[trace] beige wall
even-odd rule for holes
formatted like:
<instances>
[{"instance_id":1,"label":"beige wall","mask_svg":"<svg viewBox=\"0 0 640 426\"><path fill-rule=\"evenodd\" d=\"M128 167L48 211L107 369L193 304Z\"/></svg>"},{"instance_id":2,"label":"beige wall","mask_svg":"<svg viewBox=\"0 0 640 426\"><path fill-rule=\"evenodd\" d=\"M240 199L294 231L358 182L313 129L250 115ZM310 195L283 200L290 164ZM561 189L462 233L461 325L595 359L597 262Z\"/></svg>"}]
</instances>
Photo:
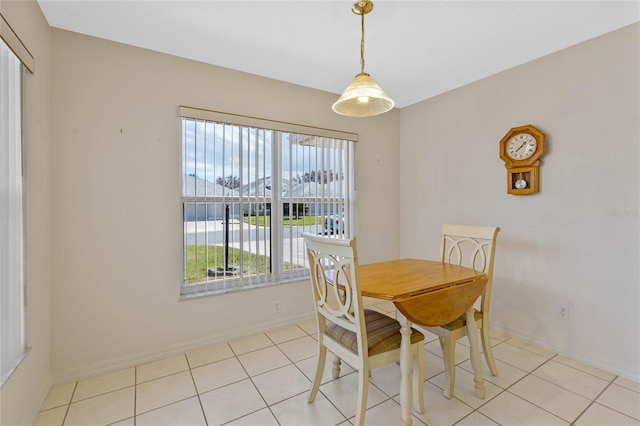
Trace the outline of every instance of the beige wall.
<instances>
[{"instance_id":1,"label":"beige wall","mask_svg":"<svg viewBox=\"0 0 640 426\"><path fill-rule=\"evenodd\" d=\"M403 109L400 123L401 256L437 257L440 224L449 222L500 226L495 265L492 326L558 352L633 379L640 380L639 191L640 25L636 24ZM533 123L547 136L547 151L541 162L541 193L529 196L515 196L506 194L506 170L498 155L499 141L511 127ZM556 319L556 304L569 304L570 321Z\"/></svg>"},{"instance_id":2,"label":"beige wall","mask_svg":"<svg viewBox=\"0 0 640 426\"><path fill-rule=\"evenodd\" d=\"M52 372L57 382L129 365L212 342L229 339L312 317L310 286L305 282L182 301L178 298L181 277L180 124L177 114L179 104L360 133L357 149L357 224L362 262L398 257L399 251L398 225L394 219L380 224L380 218L398 217L398 110L376 118L355 120L338 116L329 108L336 95L52 28L52 89L51 93L53 165L53 275ZM281 300L282 311L278 316L271 313L273 300ZM380 203L379 190L388 196Z\"/></svg>"},{"instance_id":3,"label":"beige wall","mask_svg":"<svg viewBox=\"0 0 640 426\"><path fill-rule=\"evenodd\" d=\"M23 136L26 246L25 260L26 302L26 337L30 352L2 388L0 399L0 424L10 426L31 424L50 387L50 354L51 340L50 319L51 279L50 275L51 261L51 227L50 186L51 181L49 119L49 64L50 34L48 25L35 1L5 1L0 2L0 11L35 58L34 74L25 74L23 80L23 124L24 132Z\"/></svg>"}]
</instances>

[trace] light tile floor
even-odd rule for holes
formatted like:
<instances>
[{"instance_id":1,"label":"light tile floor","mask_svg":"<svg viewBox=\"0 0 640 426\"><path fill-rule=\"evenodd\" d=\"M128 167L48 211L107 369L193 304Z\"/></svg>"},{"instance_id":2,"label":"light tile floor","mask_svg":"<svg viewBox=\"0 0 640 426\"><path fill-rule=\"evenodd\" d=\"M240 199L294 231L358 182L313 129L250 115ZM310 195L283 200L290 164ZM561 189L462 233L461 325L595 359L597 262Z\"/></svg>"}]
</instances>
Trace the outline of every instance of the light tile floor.
<instances>
[{"instance_id":1,"label":"light tile floor","mask_svg":"<svg viewBox=\"0 0 640 426\"><path fill-rule=\"evenodd\" d=\"M339 380L331 379L331 361L329 356L320 390L314 404L306 401L316 364L315 321L306 323L206 348L126 369L54 387L42 407L35 425L117 425L122 426L163 425L224 425L350 425L354 418L358 374L344 364ZM555 354L512 337L493 333L493 349L500 375L494 378L485 366L486 399L480 400L475 396L466 338L457 343L455 397L451 401L442 396L443 378L443 363L437 338L429 333L426 338L425 414L413 414L414 425L533 425L537 426L558 425L640 425L640 384ZM399 365L392 364L373 370L370 382L365 424L387 426L399 424ZM394 309L392 303L370 300L368 306L393 315Z\"/></svg>"}]
</instances>

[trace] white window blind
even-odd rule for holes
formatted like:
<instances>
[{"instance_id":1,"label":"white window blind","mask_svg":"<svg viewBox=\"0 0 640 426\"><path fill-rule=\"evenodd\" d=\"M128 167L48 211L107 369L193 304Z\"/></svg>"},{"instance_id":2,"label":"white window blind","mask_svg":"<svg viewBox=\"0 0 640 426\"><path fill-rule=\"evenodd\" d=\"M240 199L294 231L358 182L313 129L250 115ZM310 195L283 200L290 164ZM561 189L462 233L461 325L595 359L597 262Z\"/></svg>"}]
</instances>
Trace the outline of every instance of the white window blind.
<instances>
[{"instance_id":1,"label":"white window blind","mask_svg":"<svg viewBox=\"0 0 640 426\"><path fill-rule=\"evenodd\" d=\"M0 41L0 124L0 139L1 143L0 160L0 176L1 180L0 209L0 350L1 383L3 383L24 356L25 350L24 315L23 253L23 215L21 129L21 63L4 42Z\"/></svg>"},{"instance_id":2,"label":"white window blind","mask_svg":"<svg viewBox=\"0 0 640 426\"><path fill-rule=\"evenodd\" d=\"M283 123L251 118L250 124L219 112L207 117L206 111L181 108L182 136L183 272L182 294L225 292L299 279L308 275L308 264L301 232L333 235L338 238L352 236L355 201L354 142L334 136L350 134L295 125L288 131L283 129Z\"/></svg>"}]
</instances>

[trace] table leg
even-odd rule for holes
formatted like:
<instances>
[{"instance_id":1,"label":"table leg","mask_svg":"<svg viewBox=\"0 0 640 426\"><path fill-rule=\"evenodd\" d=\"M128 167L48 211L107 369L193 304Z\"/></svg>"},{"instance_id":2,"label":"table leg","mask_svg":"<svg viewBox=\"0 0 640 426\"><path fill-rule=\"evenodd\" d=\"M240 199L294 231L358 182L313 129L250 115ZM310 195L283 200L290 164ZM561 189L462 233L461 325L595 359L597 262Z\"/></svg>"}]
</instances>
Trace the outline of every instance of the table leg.
<instances>
[{"instance_id":1,"label":"table leg","mask_svg":"<svg viewBox=\"0 0 640 426\"><path fill-rule=\"evenodd\" d=\"M409 426L412 424L411 414L413 394L412 377L412 365L411 342L411 321L403 317L399 319L401 326L400 332L402 337L401 343L400 354L401 379L400 388L401 413L402 425Z\"/></svg>"},{"instance_id":2,"label":"table leg","mask_svg":"<svg viewBox=\"0 0 640 426\"><path fill-rule=\"evenodd\" d=\"M479 398L484 399L486 395L486 391L482 374L483 369L481 355L480 357L479 347L480 341L474 315L474 308L472 307L466 311L466 321L467 333L470 344L470 353L472 368L474 372L475 390L476 394Z\"/></svg>"}]
</instances>

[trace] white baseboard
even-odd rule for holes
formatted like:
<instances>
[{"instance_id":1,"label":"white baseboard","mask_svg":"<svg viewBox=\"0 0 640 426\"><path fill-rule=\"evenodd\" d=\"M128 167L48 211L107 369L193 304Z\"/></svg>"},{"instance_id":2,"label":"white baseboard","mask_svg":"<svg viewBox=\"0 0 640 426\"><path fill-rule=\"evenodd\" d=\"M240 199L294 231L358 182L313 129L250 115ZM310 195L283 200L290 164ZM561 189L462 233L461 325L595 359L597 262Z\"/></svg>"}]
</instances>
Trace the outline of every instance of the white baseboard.
<instances>
[{"instance_id":1,"label":"white baseboard","mask_svg":"<svg viewBox=\"0 0 640 426\"><path fill-rule=\"evenodd\" d=\"M32 418L28 421L24 423L30 425L35 424L36 419L39 414L39 411L43 405L47 398L51 388L53 384L51 380L47 380L35 394L34 398L37 402L36 406L39 408L34 412L30 414Z\"/></svg>"},{"instance_id":2,"label":"white baseboard","mask_svg":"<svg viewBox=\"0 0 640 426\"><path fill-rule=\"evenodd\" d=\"M52 381L54 385L66 383L142 364L171 356L177 355L204 347L235 340L315 319L314 313L308 313L295 316L286 317L275 320L252 325L238 329L229 330L221 333L189 341L180 342L164 348L131 354L121 357L105 360L92 364L77 366L63 370L52 372Z\"/></svg>"}]
</instances>

